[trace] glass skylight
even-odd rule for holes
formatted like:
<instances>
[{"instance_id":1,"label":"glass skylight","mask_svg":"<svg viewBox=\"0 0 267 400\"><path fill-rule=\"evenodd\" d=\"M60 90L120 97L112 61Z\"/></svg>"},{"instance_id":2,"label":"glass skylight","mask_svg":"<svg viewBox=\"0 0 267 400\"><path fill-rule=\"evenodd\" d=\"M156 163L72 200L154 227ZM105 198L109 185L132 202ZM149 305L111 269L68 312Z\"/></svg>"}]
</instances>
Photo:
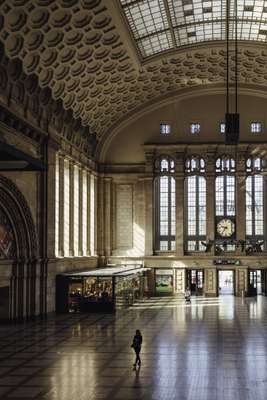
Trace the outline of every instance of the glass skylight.
<instances>
[{"instance_id":1,"label":"glass skylight","mask_svg":"<svg viewBox=\"0 0 267 400\"><path fill-rule=\"evenodd\" d=\"M221 40L226 40L226 34L225 23L226 17L226 0L120 0L123 10L139 51L143 59L166 51L196 43L201 42ZM267 0L237 0L237 15L238 19L237 28L237 34L238 40L267 41ZM230 10L229 35L230 39L235 39L235 23L234 19L235 11L235 0L230 0Z\"/></svg>"}]
</instances>

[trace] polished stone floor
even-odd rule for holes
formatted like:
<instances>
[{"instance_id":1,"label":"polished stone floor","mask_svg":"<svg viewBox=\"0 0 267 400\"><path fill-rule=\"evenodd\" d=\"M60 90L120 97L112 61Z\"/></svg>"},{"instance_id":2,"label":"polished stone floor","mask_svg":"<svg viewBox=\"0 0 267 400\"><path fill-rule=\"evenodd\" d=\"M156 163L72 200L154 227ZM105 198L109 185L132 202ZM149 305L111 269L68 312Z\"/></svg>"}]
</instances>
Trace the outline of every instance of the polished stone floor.
<instances>
[{"instance_id":1,"label":"polished stone floor","mask_svg":"<svg viewBox=\"0 0 267 400\"><path fill-rule=\"evenodd\" d=\"M154 298L137 304L134 308L120 311L115 315L94 314L86 315L73 314L50 317L45 321L13 326L0 325L0 396L0 400L23 399L70 400L118 399L193 400L267 400L267 298L263 297L242 299L229 296L222 296L218 298L196 298L186 305L182 299L168 298ZM140 369L133 370L134 355L130 346L135 329L141 329L144 341L141 357L142 365Z\"/></svg>"}]
</instances>

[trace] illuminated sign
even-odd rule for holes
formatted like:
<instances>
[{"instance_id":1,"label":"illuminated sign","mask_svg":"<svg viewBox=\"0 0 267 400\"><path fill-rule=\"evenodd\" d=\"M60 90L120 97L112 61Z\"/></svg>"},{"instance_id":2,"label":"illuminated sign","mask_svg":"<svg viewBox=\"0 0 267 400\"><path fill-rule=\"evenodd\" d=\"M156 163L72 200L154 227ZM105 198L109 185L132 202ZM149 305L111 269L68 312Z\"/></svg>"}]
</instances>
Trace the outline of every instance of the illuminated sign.
<instances>
[{"instance_id":1,"label":"illuminated sign","mask_svg":"<svg viewBox=\"0 0 267 400\"><path fill-rule=\"evenodd\" d=\"M236 259L215 259L214 261L213 259L213 264L216 265L239 265L241 264L240 260Z\"/></svg>"}]
</instances>

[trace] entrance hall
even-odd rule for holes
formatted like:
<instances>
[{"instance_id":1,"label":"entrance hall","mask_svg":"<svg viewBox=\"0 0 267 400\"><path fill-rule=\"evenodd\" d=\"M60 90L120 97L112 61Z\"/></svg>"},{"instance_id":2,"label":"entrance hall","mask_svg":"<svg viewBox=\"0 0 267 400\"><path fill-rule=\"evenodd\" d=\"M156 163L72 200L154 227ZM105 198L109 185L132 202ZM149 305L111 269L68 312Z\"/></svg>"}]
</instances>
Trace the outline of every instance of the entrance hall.
<instances>
[{"instance_id":1,"label":"entrance hall","mask_svg":"<svg viewBox=\"0 0 267 400\"><path fill-rule=\"evenodd\" d=\"M179 399L194 400L265 400L267 389L267 317L266 312L267 300L263 295L256 298L237 298L233 296L223 296L215 298L193 297L190 305L185 303L183 299L172 297L155 297L138 303L134 307L119 311L115 314L67 314L50 317L46 320L20 325L0 326L1 347L0 386L0 398L7 400L17 399L26 400L32 399L45 400L82 400L111 399L115 400L140 399L175 400ZM133 370L134 353L130 347L135 329L140 329L143 336L143 347L141 353L142 364L140 370Z\"/></svg>"},{"instance_id":2,"label":"entrance hall","mask_svg":"<svg viewBox=\"0 0 267 400\"><path fill-rule=\"evenodd\" d=\"M218 289L219 295L233 295L234 293L234 271L228 270L221 270L223 271L218 271L218 282L219 286Z\"/></svg>"}]
</instances>

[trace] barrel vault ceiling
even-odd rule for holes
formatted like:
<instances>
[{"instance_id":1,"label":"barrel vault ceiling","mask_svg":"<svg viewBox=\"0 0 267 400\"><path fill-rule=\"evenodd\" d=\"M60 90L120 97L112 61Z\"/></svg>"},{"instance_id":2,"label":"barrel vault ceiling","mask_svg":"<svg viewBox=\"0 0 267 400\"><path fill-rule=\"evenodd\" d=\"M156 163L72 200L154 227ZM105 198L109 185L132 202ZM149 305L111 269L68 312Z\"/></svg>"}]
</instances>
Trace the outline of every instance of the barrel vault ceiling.
<instances>
[{"instance_id":1,"label":"barrel vault ceiling","mask_svg":"<svg viewBox=\"0 0 267 400\"><path fill-rule=\"evenodd\" d=\"M154 103L167 96L192 87L222 84L225 79L225 50L224 37L206 39L202 37L197 41L188 27L187 42L179 44L174 26L165 28L174 30L170 37L177 42L171 48L145 53L140 46L141 32L134 31L129 12L131 4L140 5L146 3L155 4L180 3L198 6L199 0L144 0L114 0L1 0L0 5L0 40L4 45L6 56L12 59L20 58L25 73L29 75L34 74L38 76L40 88L49 87L54 99L61 99L65 108L72 110L75 118L80 118L85 126L89 126L91 132L95 132L99 139L130 114L149 104ZM250 37L240 36L238 78L240 83L253 87L267 87L267 54L265 20L267 16L262 9L261 22L258 26L258 34ZM212 7L216 0L210 0L205 7ZM153 27L146 35L153 36ZM194 9L186 13L191 17ZM136 53L130 51L129 42ZM155 25L155 36L159 27ZM255 0L246 3L250 3L257 4ZM265 7L265 1L259 2Z\"/></svg>"}]
</instances>

